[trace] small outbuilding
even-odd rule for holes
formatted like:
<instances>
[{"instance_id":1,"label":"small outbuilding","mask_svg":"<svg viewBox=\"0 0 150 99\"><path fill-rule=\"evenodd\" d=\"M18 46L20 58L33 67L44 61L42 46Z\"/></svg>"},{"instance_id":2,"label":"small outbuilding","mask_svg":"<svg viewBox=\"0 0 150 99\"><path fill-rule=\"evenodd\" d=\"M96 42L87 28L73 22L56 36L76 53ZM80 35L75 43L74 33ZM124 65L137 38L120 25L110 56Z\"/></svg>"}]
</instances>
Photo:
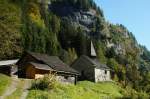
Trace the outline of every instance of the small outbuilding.
<instances>
[{"instance_id":1,"label":"small outbuilding","mask_svg":"<svg viewBox=\"0 0 150 99\"><path fill-rule=\"evenodd\" d=\"M20 60L17 62L18 68L18 77L23 78L35 79L43 77L46 74L50 74L48 73L53 72L57 74L57 79L62 82L69 83L76 83L77 79L77 77L79 74L78 72L63 62L56 56L49 56L45 54L36 53L30 52L25 52L22 56Z\"/></svg>"},{"instance_id":2,"label":"small outbuilding","mask_svg":"<svg viewBox=\"0 0 150 99\"><path fill-rule=\"evenodd\" d=\"M15 65L17 63L18 59L14 59L16 60L6 60L0 61L0 73L10 76L14 73L17 72L17 69Z\"/></svg>"},{"instance_id":3,"label":"small outbuilding","mask_svg":"<svg viewBox=\"0 0 150 99\"><path fill-rule=\"evenodd\" d=\"M101 64L99 60L96 58L96 54L92 41L91 43L90 56L84 55L83 55L72 64L72 68L74 68L76 70L80 73L81 73L81 76L79 76L79 80L87 80L95 82L106 81L110 81L111 79L110 74L110 70L105 64Z\"/></svg>"}]
</instances>

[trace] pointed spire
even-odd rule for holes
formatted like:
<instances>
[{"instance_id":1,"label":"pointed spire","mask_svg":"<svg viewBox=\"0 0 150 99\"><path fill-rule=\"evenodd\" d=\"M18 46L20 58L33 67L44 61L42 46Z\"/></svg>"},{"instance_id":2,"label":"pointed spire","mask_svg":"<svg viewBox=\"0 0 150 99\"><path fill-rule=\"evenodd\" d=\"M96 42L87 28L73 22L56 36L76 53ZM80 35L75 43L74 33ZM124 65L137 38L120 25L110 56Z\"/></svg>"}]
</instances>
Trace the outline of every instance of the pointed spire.
<instances>
[{"instance_id":1,"label":"pointed spire","mask_svg":"<svg viewBox=\"0 0 150 99\"><path fill-rule=\"evenodd\" d=\"M93 58L93 56L96 57L96 52L93 44L91 40L91 52L90 53Z\"/></svg>"}]
</instances>

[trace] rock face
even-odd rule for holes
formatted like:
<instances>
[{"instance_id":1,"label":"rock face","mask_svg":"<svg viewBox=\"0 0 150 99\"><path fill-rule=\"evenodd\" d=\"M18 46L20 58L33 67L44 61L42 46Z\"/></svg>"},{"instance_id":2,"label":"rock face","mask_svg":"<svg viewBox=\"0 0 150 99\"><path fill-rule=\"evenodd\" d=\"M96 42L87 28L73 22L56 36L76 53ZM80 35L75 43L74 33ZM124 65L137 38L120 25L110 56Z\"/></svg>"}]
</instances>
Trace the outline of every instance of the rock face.
<instances>
[{"instance_id":1,"label":"rock face","mask_svg":"<svg viewBox=\"0 0 150 99\"><path fill-rule=\"evenodd\" d=\"M70 17L72 17L72 21L77 23L77 25L78 23L81 28L82 26L82 28L85 32L90 33L91 31L92 25L95 23L96 19L96 15L95 17L96 13L94 12L91 11L93 10L87 11L83 11L81 10L78 12L73 13L73 16Z\"/></svg>"},{"instance_id":2,"label":"rock face","mask_svg":"<svg viewBox=\"0 0 150 99\"><path fill-rule=\"evenodd\" d=\"M76 18L75 22L76 21L77 21L82 25L87 26L85 27L90 27L90 24L91 26L94 22L95 18L95 13L90 10L91 11L81 11L79 12L79 16L75 16Z\"/></svg>"},{"instance_id":3,"label":"rock face","mask_svg":"<svg viewBox=\"0 0 150 99\"><path fill-rule=\"evenodd\" d=\"M123 45L122 45L118 43L119 44L115 44L113 47L115 50L115 52L117 55L122 54L120 55L125 55L125 51L126 52L124 48L123 49Z\"/></svg>"},{"instance_id":4,"label":"rock face","mask_svg":"<svg viewBox=\"0 0 150 99\"><path fill-rule=\"evenodd\" d=\"M60 17L62 20L67 18L68 21L76 28L80 27L83 31L83 34L87 36L88 37L92 37L103 42L108 49L112 48L114 49L116 54L119 55L125 55L126 53L126 45L124 43L120 43L124 41L126 40L124 39L130 39L129 33L127 29L122 25L116 25L115 29L113 30L114 34L113 35L117 36L119 40L116 40L116 38L115 38L116 42L111 39L113 39L112 34L110 31L110 24L106 22L104 18L100 16L98 16L96 11L93 9L85 10L79 9L73 6L69 5L64 5L52 3L53 4L49 4L49 10L56 14L56 15L60 16ZM96 24L99 23L100 26L97 29ZM122 41L120 42L120 39L121 37ZM93 29L95 29L94 31L93 33ZM98 21L99 18L99 22L96 21Z\"/></svg>"},{"instance_id":5,"label":"rock face","mask_svg":"<svg viewBox=\"0 0 150 99\"><path fill-rule=\"evenodd\" d=\"M107 48L109 48L114 47L114 43L113 43L108 40L106 40L106 44Z\"/></svg>"},{"instance_id":6,"label":"rock face","mask_svg":"<svg viewBox=\"0 0 150 99\"><path fill-rule=\"evenodd\" d=\"M64 5L53 4L49 5L50 12L51 11L53 12L59 16L61 16L62 19L67 17L68 19L69 17L69 21L77 27L79 27L79 25L82 29L83 30L87 33L89 34L91 31L91 29L93 25L96 21L96 11L92 9L91 9L87 11L86 11L79 9L72 7L74 6Z\"/></svg>"}]
</instances>

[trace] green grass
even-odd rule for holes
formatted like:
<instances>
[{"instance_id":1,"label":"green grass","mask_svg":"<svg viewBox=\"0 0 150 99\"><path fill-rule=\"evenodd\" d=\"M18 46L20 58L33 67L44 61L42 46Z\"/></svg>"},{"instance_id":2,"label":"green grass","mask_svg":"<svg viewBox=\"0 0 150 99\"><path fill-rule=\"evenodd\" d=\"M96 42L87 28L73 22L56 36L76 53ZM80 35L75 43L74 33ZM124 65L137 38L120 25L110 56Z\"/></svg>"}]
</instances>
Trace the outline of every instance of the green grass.
<instances>
[{"instance_id":1,"label":"green grass","mask_svg":"<svg viewBox=\"0 0 150 99\"><path fill-rule=\"evenodd\" d=\"M95 83L94 83L87 81L82 81L84 82L79 82L76 86L74 85L68 85L58 84L58 86L54 89L50 91L33 90L30 91L28 95L27 99L105 99L103 98L108 99L113 99L120 98L124 95L121 94L124 90L120 87L114 83L112 82Z\"/></svg>"},{"instance_id":2,"label":"green grass","mask_svg":"<svg viewBox=\"0 0 150 99\"><path fill-rule=\"evenodd\" d=\"M11 82L11 78L5 75L1 74L0 75L0 96L1 96L10 84Z\"/></svg>"}]
</instances>

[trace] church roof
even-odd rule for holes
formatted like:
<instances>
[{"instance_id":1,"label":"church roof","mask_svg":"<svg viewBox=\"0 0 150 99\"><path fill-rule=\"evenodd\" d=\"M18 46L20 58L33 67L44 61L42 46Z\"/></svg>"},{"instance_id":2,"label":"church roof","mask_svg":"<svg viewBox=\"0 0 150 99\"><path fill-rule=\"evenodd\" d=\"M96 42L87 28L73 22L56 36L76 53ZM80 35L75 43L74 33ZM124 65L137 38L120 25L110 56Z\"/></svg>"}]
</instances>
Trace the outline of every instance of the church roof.
<instances>
[{"instance_id":1,"label":"church roof","mask_svg":"<svg viewBox=\"0 0 150 99\"><path fill-rule=\"evenodd\" d=\"M90 55L93 56L97 56L96 53L94 46L91 40L91 44Z\"/></svg>"},{"instance_id":2,"label":"church roof","mask_svg":"<svg viewBox=\"0 0 150 99\"><path fill-rule=\"evenodd\" d=\"M89 64L89 66L93 66L95 68L102 69L106 69L104 70L109 69L111 68L107 67L107 65L100 63L100 61L96 58L91 58L85 55L83 55L75 62L81 62L78 64L85 64L85 62ZM77 61L80 60L82 61Z\"/></svg>"}]
</instances>

